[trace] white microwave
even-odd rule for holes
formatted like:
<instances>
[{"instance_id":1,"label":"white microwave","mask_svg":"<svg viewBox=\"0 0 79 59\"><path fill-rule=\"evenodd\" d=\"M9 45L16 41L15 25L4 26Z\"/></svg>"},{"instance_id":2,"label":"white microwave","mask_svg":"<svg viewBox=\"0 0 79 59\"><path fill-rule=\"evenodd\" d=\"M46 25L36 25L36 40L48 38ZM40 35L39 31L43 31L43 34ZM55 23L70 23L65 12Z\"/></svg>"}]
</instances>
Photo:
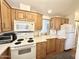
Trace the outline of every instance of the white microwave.
<instances>
[{"instance_id":1,"label":"white microwave","mask_svg":"<svg viewBox=\"0 0 79 59\"><path fill-rule=\"evenodd\" d=\"M34 26L35 28L34 21L31 21L19 20L14 20L14 31L34 31Z\"/></svg>"}]
</instances>

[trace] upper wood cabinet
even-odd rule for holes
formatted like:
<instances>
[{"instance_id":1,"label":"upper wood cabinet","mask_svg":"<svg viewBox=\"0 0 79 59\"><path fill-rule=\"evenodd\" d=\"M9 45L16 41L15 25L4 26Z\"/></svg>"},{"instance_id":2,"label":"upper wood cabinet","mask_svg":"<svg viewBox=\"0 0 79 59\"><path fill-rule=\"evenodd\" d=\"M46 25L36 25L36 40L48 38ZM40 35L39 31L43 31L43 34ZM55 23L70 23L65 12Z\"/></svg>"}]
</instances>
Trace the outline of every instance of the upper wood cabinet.
<instances>
[{"instance_id":1,"label":"upper wood cabinet","mask_svg":"<svg viewBox=\"0 0 79 59\"><path fill-rule=\"evenodd\" d=\"M16 12L15 16L16 15L15 19L16 17L16 20L21 20L27 18L25 17L26 15L25 11L17 10L16 10L15 14Z\"/></svg>"},{"instance_id":2,"label":"upper wood cabinet","mask_svg":"<svg viewBox=\"0 0 79 59\"><path fill-rule=\"evenodd\" d=\"M42 15L38 15L37 13L37 19L34 20L36 20L35 24L35 28L38 30L41 30L42 28Z\"/></svg>"},{"instance_id":3,"label":"upper wood cabinet","mask_svg":"<svg viewBox=\"0 0 79 59\"><path fill-rule=\"evenodd\" d=\"M29 21L34 21L36 16L35 14L37 13L30 12L26 12L26 20Z\"/></svg>"},{"instance_id":4,"label":"upper wood cabinet","mask_svg":"<svg viewBox=\"0 0 79 59\"><path fill-rule=\"evenodd\" d=\"M56 29L54 30L59 30L61 25L61 18L59 17L53 17L51 20L51 28Z\"/></svg>"},{"instance_id":5,"label":"upper wood cabinet","mask_svg":"<svg viewBox=\"0 0 79 59\"><path fill-rule=\"evenodd\" d=\"M0 17L0 33L2 28L1 23L1 15Z\"/></svg>"},{"instance_id":6,"label":"upper wood cabinet","mask_svg":"<svg viewBox=\"0 0 79 59\"><path fill-rule=\"evenodd\" d=\"M11 25L12 27L11 22L11 8L7 3L5 0L1 0L1 17L2 25L1 23L2 29L2 31L11 31Z\"/></svg>"},{"instance_id":7,"label":"upper wood cabinet","mask_svg":"<svg viewBox=\"0 0 79 59\"><path fill-rule=\"evenodd\" d=\"M29 21L34 21L35 23L35 30L41 30L42 28L42 15L38 13L30 12L26 12L26 20Z\"/></svg>"},{"instance_id":8,"label":"upper wood cabinet","mask_svg":"<svg viewBox=\"0 0 79 59\"><path fill-rule=\"evenodd\" d=\"M52 29L56 30L60 30L61 26L61 25L66 24L70 23L69 22L68 18L58 16L56 17L51 18L50 23L52 24L50 25Z\"/></svg>"},{"instance_id":9,"label":"upper wood cabinet","mask_svg":"<svg viewBox=\"0 0 79 59\"><path fill-rule=\"evenodd\" d=\"M1 31L1 15L0 17L0 33ZM0 1L0 16L1 14L1 0Z\"/></svg>"},{"instance_id":10,"label":"upper wood cabinet","mask_svg":"<svg viewBox=\"0 0 79 59\"><path fill-rule=\"evenodd\" d=\"M35 30L39 30L42 29L42 14L34 12L21 10L16 9L12 9L12 22L14 22L14 20L20 20L33 21L35 22Z\"/></svg>"},{"instance_id":11,"label":"upper wood cabinet","mask_svg":"<svg viewBox=\"0 0 79 59\"><path fill-rule=\"evenodd\" d=\"M62 18L61 22L62 26L64 24L68 24L69 23L69 19L67 18Z\"/></svg>"},{"instance_id":12,"label":"upper wood cabinet","mask_svg":"<svg viewBox=\"0 0 79 59\"><path fill-rule=\"evenodd\" d=\"M1 22L0 24L0 33L1 31Z\"/></svg>"}]
</instances>

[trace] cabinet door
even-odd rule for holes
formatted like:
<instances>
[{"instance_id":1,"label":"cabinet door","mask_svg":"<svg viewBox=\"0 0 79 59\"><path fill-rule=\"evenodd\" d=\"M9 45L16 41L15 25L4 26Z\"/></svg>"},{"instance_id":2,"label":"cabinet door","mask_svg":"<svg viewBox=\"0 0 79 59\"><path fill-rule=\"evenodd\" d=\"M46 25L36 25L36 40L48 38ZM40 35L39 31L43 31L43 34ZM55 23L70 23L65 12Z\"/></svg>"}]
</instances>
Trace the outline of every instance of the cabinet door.
<instances>
[{"instance_id":1,"label":"cabinet door","mask_svg":"<svg viewBox=\"0 0 79 59\"><path fill-rule=\"evenodd\" d=\"M1 6L1 10L2 14L1 12L2 16L2 31L11 31L11 9L7 3L6 4L5 0L3 0Z\"/></svg>"},{"instance_id":2,"label":"cabinet door","mask_svg":"<svg viewBox=\"0 0 79 59\"><path fill-rule=\"evenodd\" d=\"M60 43L60 52L63 52L65 47L65 39L59 39L61 40Z\"/></svg>"},{"instance_id":3,"label":"cabinet door","mask_svg":"<svg viewBox=\"0 0 79 59\"><path fill-rule=\"evenodd\" d=\"M56 39L56 53L59 53L60 51L60 45L61 41L58 39Z\"/></svg>"},{"instance_id":4,"label":"cabinet door","mask_svg":"<svg viewBox=\"0 0 79 59\"><path fill-rule=\"evenodd\" d=\"M25 20L26 19L25 15L26 15L25 11L20 10L16 10L16 20Z\"/></svg>"},{"instance_id":5,"label":"cabinet door","mask_svg":"<svg viewBox=\"0 0 79 59\"><path fill-rule=\"evenodd\" d=\"M42 15L37 15L37 18L35 23L37 24L35 26L36 30L41 30L42 28Z\"/></svg>"},{"instance_id":6,"label":"cabinet door","mask_svg":"<svg viewBox=\"0 0 79 59\"><path fill-rule=\"evenodd\" d=\"M47 54L51 54L51 53L55 52L55 38L51 39L47 39Z\"/></svg>"},{"instance_id":7,"label":"cabinet door","mask_svg":"<svg viewBox=\"0 0 79 59\"><path fill-rule=\"evenodd\" d=\"M56 53L59 53L64 51L64 47L65 39L56 39Z\"/></svg>"},{"instance_id":8,"label":"cabinet door","mask_svg":"<svg viewBox=\"0 0 79 59\"><path fill-rule=\"evenodd\" d=\"M35 21L36 15L36 13L30 12L26 12L26 20L29 21Z\"/></svg>"},{"instance_id":9,"label":"cabinet door","mask_svg":"<svg viewBox=\"0 0 79 59\"><path fill-rule=\"evenodd\" d=\"M1 18L0 21L0 33L1 31L1 26L2 28L1 23Z\"/></svg>"},{"instance_id":10,"label":"cabinet door","mask_svg":"<svg viewBox=\"0 0 79 59\"><path fill-rule=\"evenodd\" d=\"M69 23L69 19L67 18L65 18L65 23L68 24Z\"/></svg>"},{"instance_id":11,"label":"cabinet door","mask_svg":"<svg viewBox=\"0 0 79 59\"><path fill-rule=\"evenodd\" d=\"M42 52L41 51L42 56L41 54L42 59L46 59L46 42L43 42L41 46L42 50L41 48Z\"/></svg>"},{"instance_id":12,"label":"cabinet door","mask_svg":"<svg viewBox=\"0 0 79 59\"><path fill-rule=\"evenodd\" d=\"M69 23L69 19L67 18L62 18L62 22L61 20L63 26L63 24L68 24Z\"/></svg>"},{"instance_id":13,"label":"cabinet door","mask_svg":"<svg viewBox=\"0 0 79 59\"><path fill-rule=\"evenodd\" d=\"M61 19L62 21L61 17L53 17L51 20L52 25L51 23L51 25L53 29L58 30L60 29L61 25Z\"/></svg>"},{"instance_id":14,"label":"cabinet door","mask_svg":"<svg viewBox=\"0 0 79 59\"><path fill-rule=\"evenodd\" d=\"M16 15L15 15L16 11L15 9L11 9L12 21L12 30L14 30L14 20L16 20L16 17L15 19Z\"/></svg>"},{"instance_id":15,"label":"cabinet door","mask_svg":"<svg viewBox=\"0 0 79 59\"><path fill-rule=\"evenodd\" d=\"M41 15L37 13L30 12L26 12L26 20L29 21L34 21L35 23L35 30L39 30L42 29L42 15Z\"/></svg>"},{"instance_id":16,"label":"cabinet door","mask_svg":"<svg viewBox=\"0 0 79 59\"><path fill-rule=\"evenodd\" d=\"M40 42L42 43L37 43L36 48L36 59L45 59L46 55L46 42Z\"/></svg>"}]
</instances>

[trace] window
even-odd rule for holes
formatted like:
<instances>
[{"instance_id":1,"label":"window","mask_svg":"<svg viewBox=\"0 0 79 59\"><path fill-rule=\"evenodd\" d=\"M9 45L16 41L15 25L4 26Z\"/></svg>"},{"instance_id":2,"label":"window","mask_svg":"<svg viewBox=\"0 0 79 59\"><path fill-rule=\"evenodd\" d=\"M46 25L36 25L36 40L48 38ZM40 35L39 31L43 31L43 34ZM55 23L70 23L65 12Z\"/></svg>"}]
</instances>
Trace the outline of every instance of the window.
<instances>
[{"instance_id":1,"label":"window","mask_svg":"<svg viewBox=\"0 0 79 59\"><path fill-rule=\"evenodd\" d=\"M42 28L41 33L48 33L49 31L49 21L50 20L46 19L44 20L43 20L42 24Z\"/></svg>"}]
</instances>

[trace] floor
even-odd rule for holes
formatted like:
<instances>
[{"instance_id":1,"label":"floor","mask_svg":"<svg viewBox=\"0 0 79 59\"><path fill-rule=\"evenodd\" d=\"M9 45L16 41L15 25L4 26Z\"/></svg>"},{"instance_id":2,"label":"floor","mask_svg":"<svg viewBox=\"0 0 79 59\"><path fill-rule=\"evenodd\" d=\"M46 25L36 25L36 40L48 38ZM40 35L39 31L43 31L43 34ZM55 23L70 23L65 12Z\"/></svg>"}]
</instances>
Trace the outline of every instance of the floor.
<instances>
[{"instance_id":1,"label":"floor","mask_svg":"<svg viewBox=\"0 0 79 59\"><path fill-rule=\"evenodd\" d=\"M55 54L54 53L47 56L46 59L75 59L76 48L73 48L75 49L68 50L61 53Z\"/></svg>"}]
</instances>

